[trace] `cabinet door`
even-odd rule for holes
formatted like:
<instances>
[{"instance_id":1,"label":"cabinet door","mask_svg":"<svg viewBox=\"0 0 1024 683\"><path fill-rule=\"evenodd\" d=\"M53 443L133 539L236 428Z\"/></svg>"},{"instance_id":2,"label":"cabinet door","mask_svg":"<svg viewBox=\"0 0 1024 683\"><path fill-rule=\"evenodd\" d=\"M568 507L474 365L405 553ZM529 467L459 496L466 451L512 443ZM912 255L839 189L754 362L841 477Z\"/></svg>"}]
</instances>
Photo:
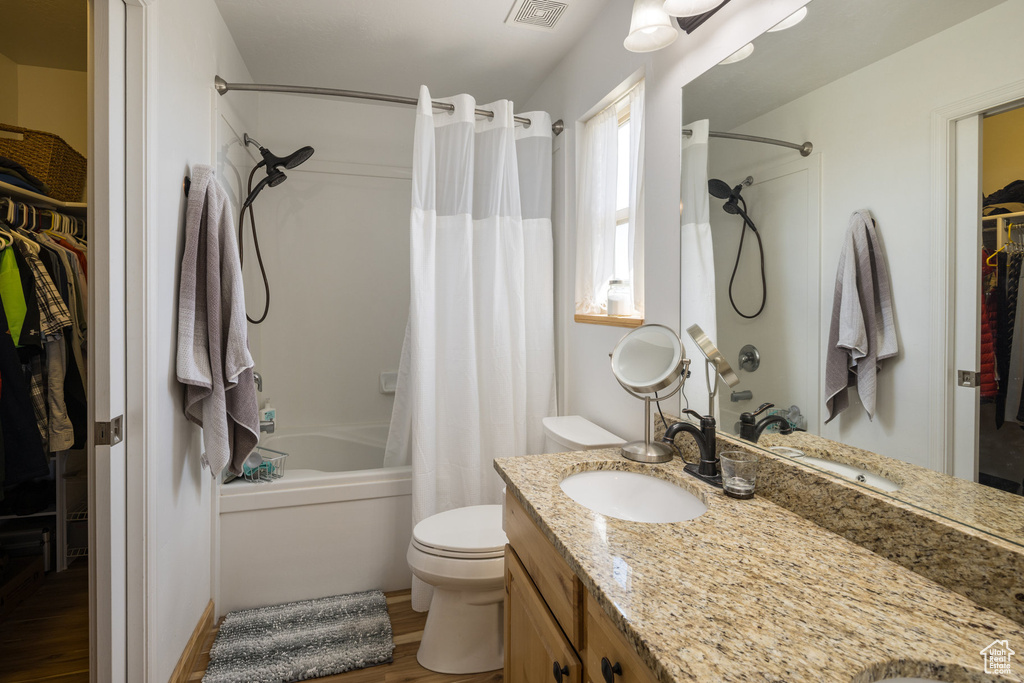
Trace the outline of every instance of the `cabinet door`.
<instances>
[{"instance_id":1,"label":"cabinet door","mask_svg":"<svg viewBox=\"0 0 1024 683\"><path fill-rule=\"evenodd\" d=\"M577 656L511 547L506 545L505 646L505 683L576 683L581 681L581 663Z\"/></svg>"}]
</instances>

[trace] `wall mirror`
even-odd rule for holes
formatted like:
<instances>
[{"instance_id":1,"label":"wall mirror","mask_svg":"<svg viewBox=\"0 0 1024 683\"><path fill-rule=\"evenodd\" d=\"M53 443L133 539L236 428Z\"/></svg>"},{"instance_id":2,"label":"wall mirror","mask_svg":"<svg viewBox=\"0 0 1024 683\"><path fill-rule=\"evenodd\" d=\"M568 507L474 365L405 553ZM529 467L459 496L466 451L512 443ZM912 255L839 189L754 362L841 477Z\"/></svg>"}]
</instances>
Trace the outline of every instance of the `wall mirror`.
<instances>
[{"instance_id":1,"label":"wall mirror","mask_svg":"<svg viewBox=\"0 0 1024 683\"><path fill-rule=\"evenodd\" d=\"M752 55L743 61L716 66L683 88L682 128L707 118L711 131L752 135L814 145L808 157L788 148L712 136L708 143L708 178L720 180L715 195L733 187L761 239L764 263L765 309L754 317L763 296L760 249L731 197L710 196L711 239L716 277L716 343L738 374L739 384L719 397L720 430L735 434L739 415L770 401L780 410L797 409L809 433L924 468L958 474L965 482L912 503L1024 545L1024 423L1006 419L997 431L995 402L981 398L981 390L956 387L955 368L980 369L981 246L995 233L981 220L982 198L1024 176L1024 131L1024 114L1024 44L1012 32L1024 19L1024 1L996 0L861 0L812 0L806 19L795 27L756 38ZM837 267L852 213L870 210L887 257L899 353L883 363L877 378L875 415L870 419L853 389L849 407L826 424L823 377ZM956 167L957 186L936 185L948 175L935 151L938 117L944 112L977 101L974 132L956 125L957 144L973 135L979 161L971 161L970 144L948 155ZM955 210L976 217L977 236L965 233L959 223L946 244L945 217L934 209L939 189L958 199ZM949 346L948 400L936 406L935 351ZM935 267L948 269L950 296L933 288ZM953 353L964 333L976 350L966 361ZM950 254L969 254L973 271L962 277L959 258ZM957 195L973 168L978 189ZM936 310L946 317L946 331L935 334ZM1011 520L988 520L981 511L994 509ZM953 397L974 402L964 410L953 407ZM691 399L696 383L684 389Z\"/></svg>"}]
</instances>

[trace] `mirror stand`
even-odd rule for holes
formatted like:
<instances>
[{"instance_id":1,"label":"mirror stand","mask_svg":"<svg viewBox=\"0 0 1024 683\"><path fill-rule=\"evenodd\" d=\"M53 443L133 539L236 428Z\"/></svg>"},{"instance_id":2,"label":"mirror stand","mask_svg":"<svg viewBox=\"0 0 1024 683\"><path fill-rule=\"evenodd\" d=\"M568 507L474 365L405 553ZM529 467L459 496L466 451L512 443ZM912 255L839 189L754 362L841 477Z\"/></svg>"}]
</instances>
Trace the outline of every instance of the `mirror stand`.
<instances>
[{"instance_id":1,"label":"mirror stand","mask_svg":"<svg viewBox=\"0 0 1024 683\"><path fill-rule=\"evenodd\" d=\"M652 442L651 437L652 427L651 402L670 398L680 391L684 383L689 361L687 360L680 380L676 388L667 395L655 398L645 395L640 395L628 389L629 392L638 398L643 398L645 405L645 432L643 441L636 441L627 443L621 447L620 452L622 456L629 460L642 463L653 464L663 463L671 461L675 453L675 447L665 442Z\"/></svg>"}]
</instances>

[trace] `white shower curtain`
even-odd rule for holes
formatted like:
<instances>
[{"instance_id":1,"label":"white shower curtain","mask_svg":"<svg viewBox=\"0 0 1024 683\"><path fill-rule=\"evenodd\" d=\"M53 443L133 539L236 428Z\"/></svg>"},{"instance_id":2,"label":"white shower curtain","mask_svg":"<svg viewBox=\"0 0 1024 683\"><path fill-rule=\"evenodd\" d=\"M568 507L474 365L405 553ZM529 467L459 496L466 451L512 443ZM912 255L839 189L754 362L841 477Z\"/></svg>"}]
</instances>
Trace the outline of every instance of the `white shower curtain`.
<instances>
[{"instance_id":1,"label":"white shower curtain","mask_svg":"<svg viewBox=\"0 0 1024 683\"><path fill-rule=\"evenodd\" d=\"M434 113L426 86L420 90L414 141L411 224L411 290L410 309L384 465L412 464L413 523L447 509L500 502L501 482L492 465L492 459L538 452L543 439L539 420L554 412L553 280L550 211L551 128L547 114L530 112L531 128L516 133L511 102L502 101L480 106L495 113L493 119L476 120L474 99L465 94L441 100L455 105L455 112ZM421 611L429 608L430 588L414 578L413 607ZM519 151L531 168L518 166Z\"/></svg>"},{"instance_id":2,"label":"white shower curtain","mask_svg":"<svg viewBox=\"0 0 1024 683\"><path fill-rule=\"evenodd\" d=\"M717 343L715 276L710 217L708 185L708 142L709 120L701 120L684 126L692 131L692 136L682 139L681 164L681 327L684 331L693 324L698 324L712 341ZM687 397L690 407L705 415L708 411L707 391L692 388L705 385L700 377L703 371L702 366L693 375L701 381L688 383ZM683 334L689 359L701 359L701 352L687 335Z\"/></svg>"}]
</instances>

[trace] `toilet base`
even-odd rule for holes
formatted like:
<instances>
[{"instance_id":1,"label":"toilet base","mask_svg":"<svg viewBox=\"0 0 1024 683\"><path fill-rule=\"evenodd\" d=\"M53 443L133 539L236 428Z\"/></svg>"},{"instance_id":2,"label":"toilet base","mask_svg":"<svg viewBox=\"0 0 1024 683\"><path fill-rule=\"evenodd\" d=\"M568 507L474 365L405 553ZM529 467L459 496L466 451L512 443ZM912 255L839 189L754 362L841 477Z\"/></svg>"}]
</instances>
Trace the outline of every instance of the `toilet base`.
<instances>
[{"instance_id":1,"label":"toilet base","mask_svg":"<svg viewBox=\"0 0 1024 683\"><path fill-rule=\"evenodd\" d=\"M503 644L503 590L477 591L456 591L435 587L417 658L420 665L431 671L447 674L465 674L486 672L503 668L504 655Z\"/></svg>"}]
</instances>

